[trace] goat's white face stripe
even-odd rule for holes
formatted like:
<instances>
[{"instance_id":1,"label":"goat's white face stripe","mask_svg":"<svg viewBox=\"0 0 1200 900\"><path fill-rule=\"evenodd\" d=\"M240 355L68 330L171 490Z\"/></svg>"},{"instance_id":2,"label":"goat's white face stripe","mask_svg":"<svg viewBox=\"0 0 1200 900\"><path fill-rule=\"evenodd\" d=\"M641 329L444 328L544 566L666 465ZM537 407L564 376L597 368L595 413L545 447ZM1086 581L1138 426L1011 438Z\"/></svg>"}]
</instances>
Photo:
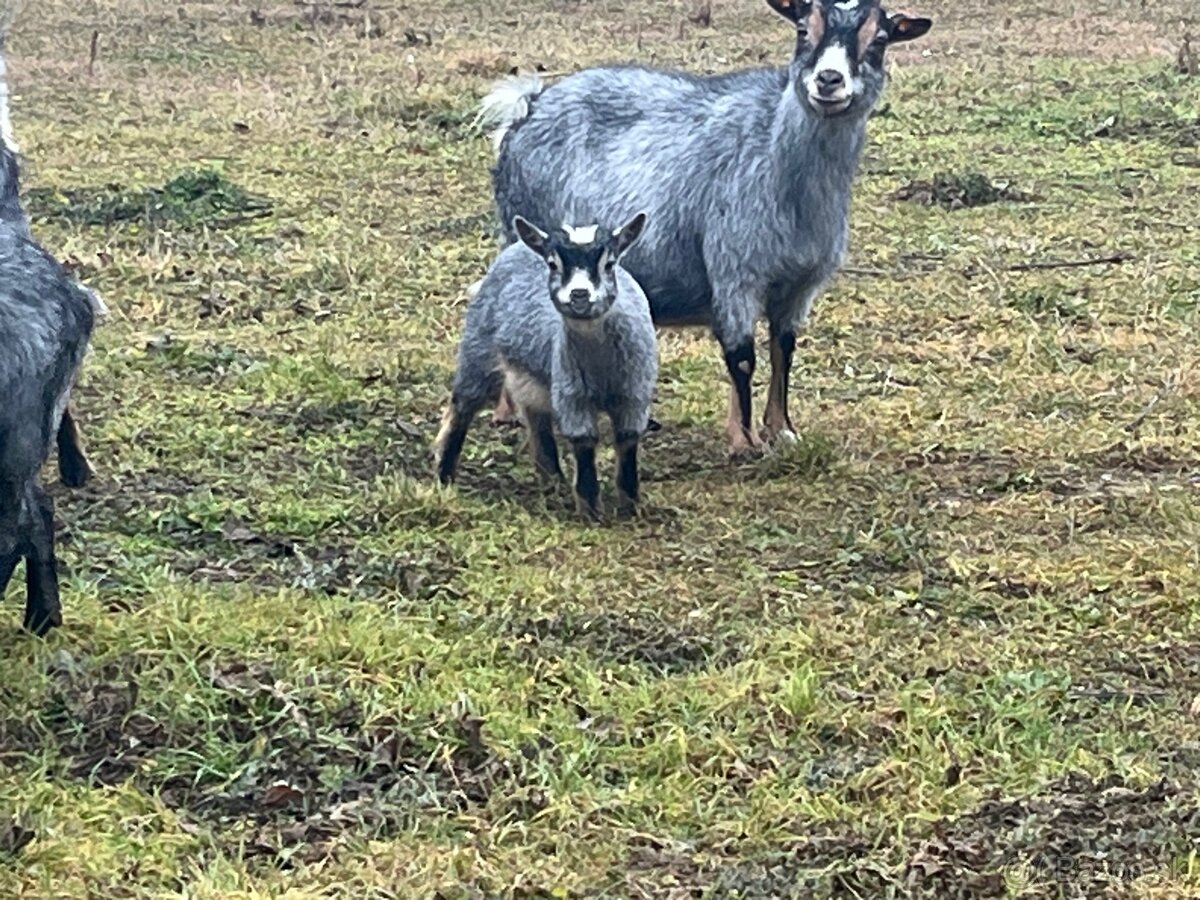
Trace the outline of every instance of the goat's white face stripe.
<instances>
[{"instance_id":1,"label":"goat's white face stripe","mask_svg":"<svg viewBox=\"0 0 1200 900\"><path fill-rule=\"evenodd\" d=\"M570 277L558 290L558 303L566 308L571 305L571 292L578 290L586 290L589 298L589 303L595 303L597 288L585 270L576 269L570 273Z\"/></svg>"},{"instance_id":2,"label":"goat's white face stripe","mask_svg":"<svg viewBox=\"0 0 1200 900\"><path fill-rule=\"evenodd\" d=\"M835 6L842 9L850 11L857 9L859 5L859 0L842 0L842 2L836 2Z\"/></svg>"},{"instance_id":3,"label":"goat's white face stripe","mask_svg":"<svg viewBox=\"0 0 1200 900\"><path fill-rule=\"evenodd\" d=\"M574 227L570 225L564 224L563 228L569 240L573 243L580 246L587 246L595 241L598 229L597 225L578 227Z\"/></svg>"},{"instance_id":4,"label":"goat's white face stripe","mask_svg":"<svg viewBox=\"0 0 1200 900\"><path fill-rule=\"evenodd\" d=\"M805 80L805 86L811 96L816 97L821 96L818 89L817 78L819 73L829 70L839 73L843 79L843 89L825 98L829 100L848 99L859 94L862 89L861 80L853 75L849 54L845 46L838 44L830 44L812 66L812 70Z\"/></svg>"}]
</instances>

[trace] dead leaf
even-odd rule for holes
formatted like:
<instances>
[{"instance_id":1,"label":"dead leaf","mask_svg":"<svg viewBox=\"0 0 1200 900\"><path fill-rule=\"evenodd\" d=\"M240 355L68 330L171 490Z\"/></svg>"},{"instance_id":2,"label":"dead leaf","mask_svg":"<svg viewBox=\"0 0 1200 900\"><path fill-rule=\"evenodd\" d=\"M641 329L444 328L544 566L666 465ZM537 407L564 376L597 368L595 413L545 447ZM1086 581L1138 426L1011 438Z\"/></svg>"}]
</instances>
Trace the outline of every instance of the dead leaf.
<instances>
[{"instance_id":1,"label":"dead leaf","mask_svg":"<svg viewBox=\"0 0 1200 900\"><path fill-rule=\"evenodd\" d=\"M300 803L304 798L304 793L285 782L280 781L273 784L264 791L262 798L263 805L269 808L279 808Z\"/></svg>"}]
</instances>

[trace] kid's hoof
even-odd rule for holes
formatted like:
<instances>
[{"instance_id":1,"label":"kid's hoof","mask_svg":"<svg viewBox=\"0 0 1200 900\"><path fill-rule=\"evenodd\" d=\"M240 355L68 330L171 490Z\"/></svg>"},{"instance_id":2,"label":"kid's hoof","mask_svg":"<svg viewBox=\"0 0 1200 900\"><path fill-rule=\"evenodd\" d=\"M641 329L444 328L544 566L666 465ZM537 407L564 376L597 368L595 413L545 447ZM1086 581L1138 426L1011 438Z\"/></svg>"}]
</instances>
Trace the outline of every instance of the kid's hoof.
<instances>
[{"instance_id":1,"label":"kid's hoof","mask_svg":"<svg viewBox=\"0 0 1200 900\"><path fill-rule=\"evenodd\" d=\"M602 517L603 513L602 507L598 503L593 506L581 498L576 497L576 509L578 514L586 521L593 523L599 522Z\"/></svg>"}]
</instances>

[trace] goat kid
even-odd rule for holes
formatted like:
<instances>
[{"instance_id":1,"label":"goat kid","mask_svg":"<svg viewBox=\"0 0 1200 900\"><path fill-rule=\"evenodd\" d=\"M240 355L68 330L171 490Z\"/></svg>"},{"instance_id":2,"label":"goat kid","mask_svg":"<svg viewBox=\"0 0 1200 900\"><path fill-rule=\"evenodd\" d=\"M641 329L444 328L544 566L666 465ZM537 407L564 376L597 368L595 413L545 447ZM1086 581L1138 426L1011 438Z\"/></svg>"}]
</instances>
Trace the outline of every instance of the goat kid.
<instances>
[{"instance_id":1,"label":"goat kid","mask_svg":"<svg viewBox=\"0 0 1200 900\"><path fill-rule=\"evenodd\" d=\"M535 221L620 221L634 209L646 210L651 225L624 263L646 292L656 324L667 326L708 325L721 346L732 387L727 432L731 454L739 455L762 447L752 420L751 389L755 365L754 330L762 317L769 325L771 374L764 424L768 439L795 437L788 410L788 387L796 340L818 293L841 265L847 251L851 189L865 137L866 122L885 85L884 54L890 45L920 37L930 29L930 20L887 13L878 0L766 0L797 31L795 51L788 69L749 70L708 77L635 66L584 69L547 87L535 76L525 75L499 83L480 109L483 120L494 127L499 156L493 170L495 201L509 242L515 237L507 224L519 215Z\"/></svg>"},{"instance_id":2,"label":"goat kid","mask_svg":"<svg viewBox=\"0 0 1200 900\"><path fill-rule=\"evenodd\" d=\"M555 421L571 445L576 465L574 492L580 513L593 520L602 513L595 462L598 413L611 417L617 452L617 483L620 512L633 513L639 500L638 444L647 424L657 373L657 344L648 304L640 286L618 263L644 230L647 216L638 214L622 227L608 234L596 226L564 228L546 233L518 216L512 227L520 241L502 251L472 295L460 346L452 393L434 449L438 478L443 484L453 480L468 428L478 411L507 391L526 423L534 464L544 476L563 477L554 432Z\"/></svg>"}]
</instances>

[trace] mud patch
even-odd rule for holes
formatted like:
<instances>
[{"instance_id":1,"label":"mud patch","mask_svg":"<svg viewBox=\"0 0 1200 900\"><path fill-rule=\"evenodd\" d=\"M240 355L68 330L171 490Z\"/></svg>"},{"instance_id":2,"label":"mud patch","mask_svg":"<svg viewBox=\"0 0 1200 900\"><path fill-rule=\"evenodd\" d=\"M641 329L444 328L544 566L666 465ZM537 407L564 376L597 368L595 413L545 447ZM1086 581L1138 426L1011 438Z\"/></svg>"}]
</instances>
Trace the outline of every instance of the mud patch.
<instances>
[{"instance_id":1,"label":"mud patch","mask_svg":"<svg viewBox=\"0 0 1200 900\"><path fill-rule=\"evenodd\" d=\"M164 709L151 689L155 674L143 671L143 659L130 656L92 667L63 653L51 667L51 685L42 706L24 720L0 720L0 733L11 752L35 752L49 745L56 748L68 776L92 785L133 784L177 810L185 819L214 827L222 842L249 857L267 857L277 865L325 857L338 835L384 836L411 825L418 817L456 814L485 805L496 791L504 790L507 809L533 814L546 803L522 773L553 747L545 738L506 760L485 743L484 721L457 707L418 717L401 712L368 718L343 676L315 671L294 682L277 676L270 661L197 662L209 683L193 692L203 704L182 715L179 708Z\"/></svg>"},{"instance_id":2,"label":"mud patch","mask_svg":"<svg viewBox=\"0 0 1200 900\"><path fill-rule=\"evenodd\" d=\"M1076 772L1028 798L1019 800L989 799L967 815L937 823L933 837L923 843L907 862L907 878L918 896L1008 897L1005 875L1029 874L1031 883L1045 886L1036 896L1097 897L1108 888L1169 869L1173 862L1197 850L1195 835L1200 824L1200 810L1186 801L1182 789L1162 782L1143 789L1129 787L1118 775L1096 781Z\"/></svg>"},{"instance_id":3,"label":"mud patch","mask_svg":"<svg viewBox=\"0 0 1200 900\"><path fill-rule=\"evenodd\" d=\"M234 663L211 671L212 683L224 701L225 715L217 727L222 738L235 744L244 755L235 777L223 784L197 784L198 773L179 773L158 786L165 802L219 828L250 857L266 857L285 866L295 855L307 860L323 858L332 849L328 842L345 831L375 838L393 834L422 815L458 813L485 804L496 789L516 787L518 765L499 757L485 744L482 720L454 707L440 715L418 721L400 714L366 719L358 704L341 683L314 676L297 686L276 678L268 662Z\"/></svg>"},{"instance_id":4,"label":"mud patch","mask_svg":"<svg viewBox=\"0 0 1200 900\"><path fill-rule=\"evenodd\" d=\"M1200 146L1200 118L1182 118L1174 116L1169 110L1163 110L1158 115L1139 118L1127 118L1115 115L1107 118L1093 130L1091 137L1131 141L1150 139L1178 148L1192 148Z\"/></svg>"},{"instance_id":5,"label":"mud patch","mask_svg":"<svg viewBox=\"0 0 1200 900\"><path fill-rule=\"evenodd\" d=\"M938 206L950 210L978 207L1003 202L1026 202L1036 199L1033 195L1018 190L1006 181L992 182L985 174L973 173L953 174L946 173L935 175L932 180L915 180L904 185L890 195L893 200L914 203L925 206Z\"/></svg>"},{"instance_id":6,"label":"mud patch","mask_svg":"<svg viewBox=\"0 0 1200 900\"><path fill-rule=\"evenodd\" d=\"M639 665L669 675L733 664L742 658L743 650L724 639L702 634L648 614L599 613L594 615L565 613L551 618L528 619L510 626L507 630L523 647L536 654L558 656L570 650L583 650L599 660L610 663Z\"/></svg>"}]
</instances>

